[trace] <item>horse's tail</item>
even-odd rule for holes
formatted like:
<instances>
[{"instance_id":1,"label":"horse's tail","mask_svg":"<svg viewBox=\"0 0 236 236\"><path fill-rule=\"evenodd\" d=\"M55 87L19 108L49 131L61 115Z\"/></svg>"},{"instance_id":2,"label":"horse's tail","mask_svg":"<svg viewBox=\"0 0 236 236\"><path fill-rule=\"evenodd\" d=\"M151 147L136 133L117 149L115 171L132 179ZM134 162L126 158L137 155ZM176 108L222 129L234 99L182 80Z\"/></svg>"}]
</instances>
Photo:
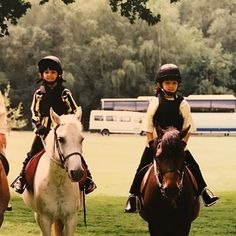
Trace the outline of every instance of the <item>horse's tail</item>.
<instances>
[{"instance_id":1,"label":"horse's tail","mask_svg":"<svg viewBox=\"0 0 236 236\"><path fill-rule=\"evenodd\" d=\"M64 227L64 225L61 220L57 220L53 223L54 235L57 236L62 236L62 231Z\"/></svg>"}]
</instances>

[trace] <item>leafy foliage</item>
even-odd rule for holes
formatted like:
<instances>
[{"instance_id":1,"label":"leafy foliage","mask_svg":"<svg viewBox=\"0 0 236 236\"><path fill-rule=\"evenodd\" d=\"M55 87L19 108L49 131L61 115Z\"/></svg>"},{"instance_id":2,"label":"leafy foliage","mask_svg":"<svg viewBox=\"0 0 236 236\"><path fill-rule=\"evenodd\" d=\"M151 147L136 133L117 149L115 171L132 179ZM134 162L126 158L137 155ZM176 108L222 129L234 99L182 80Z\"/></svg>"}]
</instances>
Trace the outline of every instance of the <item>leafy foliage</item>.
<instances>
[{"instance_id":1,"label":"leafy foliage","mask_svg":"<svg viewBox=\"0 0 236 236\"><path fill-rule=\"evenodd\" d=\"M10 96L13 107L17 107L19 103L23 102L23 111L24 117L30 120L30 105L33 92L39 85L35 82L38 80L37 61L44 56L54 54L62 60L66 84L72 91L76 101L83 107L84 125L87 129L90 110L99 108L101 97L136 97L140 95L153 95L155 73L161 64L172 62L179 66L183 79L180 87L181 93L185 96L190 94L209 93L219 94L226 93L236 94L236 56L235 52L236 38L234 33L235 23L235 17L234 0L225 0L203 4L202 0L186 0L173 4L165 0L149 1L148 5L154 13L160 12L162 17L158 24L151 26L140 20L136 20L134 24L130 24L128 19L112 12L106 0L98 0L76 1L68 5L61 1L49 1L41 7L36 0L32 2L32 7L26 16L22 18L16 26L10 25L9 29L11 33L9 37L3 37L0 41L0 83L3 90L9 82L11 86ZM199 11L203 19L199 20ZM204 17L204 12L210 13Z\"/></svg>"},{"instance_id":2,"label":"leafy foliage","mask_svg":"<svg viewBox=\"0 0 236 236\"><path fill-rule=\"evenodd\" d=\"M20 0L0 0L0 29L1 27L0 37L2 37L6 35L9 35L8 27L7 23L9 22L11 24L16 25L18 21L18 19L25 15L28 9L31 8L31 3Z\"/></svg>"},{"instance_id":3,"label":"leafy foliage","mask_svg":"<svg viewBox=\"0 0 236 236\"><path fill-rule=\"evenodd\" d=\"M7 113L7 122L9 131L13 129L21 129L27 125L27 120L23 118L23 112L22 114L23 109L23 105L22 102L19 103L17 107L12 107L11 102L9 95L10 89L10 85L7 85L7 87L4 92L3 94L4 102L6 107Z\"/></svg>"}]
</instances>

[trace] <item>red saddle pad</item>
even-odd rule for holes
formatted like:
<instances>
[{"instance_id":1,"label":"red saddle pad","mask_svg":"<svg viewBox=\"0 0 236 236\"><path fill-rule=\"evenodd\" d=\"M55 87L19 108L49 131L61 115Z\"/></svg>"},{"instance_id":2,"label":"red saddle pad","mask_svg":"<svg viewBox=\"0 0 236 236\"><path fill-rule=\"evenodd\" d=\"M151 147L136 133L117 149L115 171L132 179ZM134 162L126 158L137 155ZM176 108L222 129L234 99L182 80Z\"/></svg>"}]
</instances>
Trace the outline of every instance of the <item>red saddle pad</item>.
<instances>
[{"instance_id":1,"label":"red saddle pad","mask_svg":"<svg viewBox=\"0 0 236 236\"><path fill-rule=\"evenodd\" d=\"M27 186L30 190L33 190L33 184L35 172L39 161L41 157L45 152L44 148L43 150L42 150L33 157L27 165L25 169L25 178Z\"/></svg>"}]
</instances>

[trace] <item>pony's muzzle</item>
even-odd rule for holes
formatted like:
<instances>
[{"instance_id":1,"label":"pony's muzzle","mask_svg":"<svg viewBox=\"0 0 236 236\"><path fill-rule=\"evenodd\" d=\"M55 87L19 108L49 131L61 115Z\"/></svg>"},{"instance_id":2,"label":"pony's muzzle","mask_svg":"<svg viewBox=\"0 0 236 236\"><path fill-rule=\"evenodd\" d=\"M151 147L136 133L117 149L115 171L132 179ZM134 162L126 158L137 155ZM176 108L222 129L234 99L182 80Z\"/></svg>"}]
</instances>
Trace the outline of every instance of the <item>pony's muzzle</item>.
<instances>
[{"instance_id":1,"label":"pony's muzzle","mask_svg":"<svg viewBox=\"0 0 236 236\"><path fill-rule=\"evenodd\" d=\"M171 186L173 187L167 187L162 190L164 190L164 194L167 198L172 199L174 198L179 194L180 190L177 186L175 187Z\"/></svg>"},{"instance_id":2,"label":"pony's muzzle","mask_svg":"<svg viewBox=\"0 0 236 236\"><path fill-rule=\"evenodd\" d=\"M71 181L76 182L78 182L83 178L84 174L84 170L72 170L71 169L70 174Z\"/></svg>"}]
</instances>

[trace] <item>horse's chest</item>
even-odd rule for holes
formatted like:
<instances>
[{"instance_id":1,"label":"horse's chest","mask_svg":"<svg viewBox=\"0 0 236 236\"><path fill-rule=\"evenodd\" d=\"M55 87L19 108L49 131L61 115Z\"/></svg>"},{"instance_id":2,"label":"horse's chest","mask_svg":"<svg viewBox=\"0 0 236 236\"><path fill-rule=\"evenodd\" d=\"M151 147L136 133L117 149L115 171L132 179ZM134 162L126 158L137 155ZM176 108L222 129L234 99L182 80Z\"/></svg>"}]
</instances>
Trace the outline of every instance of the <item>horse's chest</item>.
<instances>
[{"instance_id":1,"label":"horse's chest","mask_svg":"<svg viewBox=\"0 0 236 236\"><path fill-rule=\"evenodd\" d=\"M53 184L49 182L45 181L46 182L42 183L39 189L40 193L37 197L37 206L39 210L47 214L51 214L60 216L63 215L71 214L71 212L77 211L79 207L79 187L78 183L71 183L67 182L59 181L55 184L55 181Z\"/></svg>"}]
</instances>

